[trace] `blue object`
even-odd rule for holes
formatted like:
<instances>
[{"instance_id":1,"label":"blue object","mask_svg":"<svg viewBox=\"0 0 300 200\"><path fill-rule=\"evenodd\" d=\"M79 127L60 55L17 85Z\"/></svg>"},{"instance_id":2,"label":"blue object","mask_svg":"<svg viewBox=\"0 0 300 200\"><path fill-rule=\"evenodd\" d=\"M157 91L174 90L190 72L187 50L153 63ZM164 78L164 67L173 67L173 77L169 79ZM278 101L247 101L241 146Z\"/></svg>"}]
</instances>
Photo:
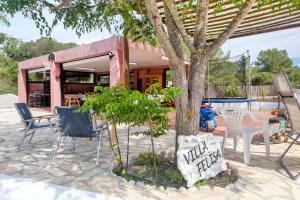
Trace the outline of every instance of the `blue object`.
<instances>
[{"instance_id":1,"label":"blue object","mask_svg":"<svg viewBox=\"0 0 300 200\"><path fill-rule=\"evenodd\" d=\"M81 107L77 106L71 106L73 107L64 106L59 106L55 108L55 110L59 118L59 127L61 135L65 136L74 137L96 137L97 135L96 131L93 126L92 119L90 112L80 112L77 110Z\"/></svg>"},{"instance_id":2,"label":"blue object","mask_svg":"<svg viewBox=\"0 0 300 200\"><path fill-rule=\"evenodd\" d=\"M214 126L213 128L217 127L217 123L215 119L215 114L211 108L207 108L205 107L200 109L200 124L201 128L206 129L211 128L211 127L207 127L207 121L212 121L214 122Z\"/></svg>"},{"instance_id":3,"label":"blue object","mask_svg":"<svg viewBox=\"0 0 300 200\"><path fill-rule=\"evenodd\" d=\"M24 134L19 143L17 147L18 152L19 151L23 142L26 137L30 136L29 142L31 142L31 141L37 130L43 129L46 128L51 128L53 132L53 130L52 128L56 125L55 124L51 122L51 119L55 117L52 115L37 116L33 117L26 103L14 103L15 107L18 112L22 122L25 124ZM44 119L48 121L49 122L40 123L41 119L42 121Z\"/></svg>"},{"instance_id":4,"label":"blue object","mask_svg":"<svg viewBox=\"0 0 300 200\"><path fill-rule=\"evenodd\" d=\"M81 107L74 106L70 107L66 106L60 106L55 108L55 110L59 120L59 128L56 140L54 146L53 156L52 159L55 160L57 151L61 147L63 142L69 140L66 140L67 137L71 137L73 142L73 150L75 150L75 145L76 139L81 138L88 138L92 139L93 138L97 139L97 154L96 165L98 165L99 161L101 142L101 138L104 133L107 132L110 144L111 144L108 121L100 127L97 127L97 123L91 112L80 112L77 110Z\"/></svg>"}]
</instances>

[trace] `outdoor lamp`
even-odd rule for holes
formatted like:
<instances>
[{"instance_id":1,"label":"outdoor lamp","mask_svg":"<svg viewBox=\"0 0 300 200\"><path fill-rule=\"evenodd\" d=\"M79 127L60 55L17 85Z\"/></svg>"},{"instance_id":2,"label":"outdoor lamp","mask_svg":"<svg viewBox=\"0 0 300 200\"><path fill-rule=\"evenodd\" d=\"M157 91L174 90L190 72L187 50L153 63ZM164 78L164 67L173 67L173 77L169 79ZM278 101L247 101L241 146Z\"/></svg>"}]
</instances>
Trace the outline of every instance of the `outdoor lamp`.
<instances>
[{"instance_id":1,"label":"outdoor lamp","mask_svg":"<svg viewBox=\"0 0 300 200\"><path fill-rule=\"evenodd\" d=\"M108 53L110 59L112 59L115 55L110 51Z\"/></svg>"},{"instance_id":2,"label":"outdoor lamp","mask_svg":"<svg viewBox=\"0 0 300 200\"><path fill-rule=\"evenodd\" d=\"M52 53L48 55L48 61L55 61L55 57L54 53Z\"/></svg>"}]
</instances>

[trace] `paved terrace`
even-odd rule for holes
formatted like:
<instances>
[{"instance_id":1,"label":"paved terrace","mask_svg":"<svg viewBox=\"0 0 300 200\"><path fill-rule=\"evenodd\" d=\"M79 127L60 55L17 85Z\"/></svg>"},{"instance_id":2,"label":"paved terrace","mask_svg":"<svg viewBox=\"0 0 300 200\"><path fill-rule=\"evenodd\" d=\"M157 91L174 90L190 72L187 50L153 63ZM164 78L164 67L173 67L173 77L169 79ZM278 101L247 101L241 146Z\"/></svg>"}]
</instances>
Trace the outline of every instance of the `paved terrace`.
<instances>
[{"instance_id":1,"label":"paved terrace","mask_svg":"<svg viewBox=\"0 0 300 200\"><path fill-rule=\"evenodd\" d=\"M241 139L236 153L232 149L232 139L229 138L226 143L225 157L237 172L240 178L237 184L225 188L227 189L203 187L198 190L194 188L188 191L180 190L179 192L172 190L163 190L142 184L126 183L111 174L113 158L111 153L108 148L107 137L102 140L103 148L101 152L101 163L99 167L95 165L96 152L95 148L96 144L86 140L82 140L81 145L77 145L76 151L71 150L71 147L59 153L55 162L51 162L52 150L52 144L56 136L51 134L50 130L44 130L37 133L31 144L25 142L21 152L16 152L16 142L21 138L22 133L17 130L22 128L17 112L11 109L6 111L2 109L0 113L0 196L13 197L16 191L12 189L7 188L7 184L17 183L21 180L11 181L12 177L31 179L22 183L18 189L20 189L32 184L37 181L49 183L63 186L66 190L52 190L55 194L53 199L58 199L63 191L67 190L65 186L72 191L79 189L94 193L88 195L80 199L99 199L100 194L110 198L118 197L125 199L187 199L191 200L196 199L229 199L233 200L240 199L300 199L300 182L290 180L280 168L276 161L280 155L288 145L288 143L271 145L271 156L269 160L265 159L265 152L264 145L260 145L258 140L251 147L252 152L251 157L250 166L243 165L242 142ZM131 136L130 150L133 156L148 149L149 145L149 138L142 136ZM170 130L168 134L156 141L156 149L160 151L170 151L174 149L174 131ZM294 172L300 171L300 145L295 145L291 153L287 156L286 161L291 164L298 164L298 168L292 166ZM121 147L125 150L126 138L126 128L119 128L120 134ZM46 190L52 187L48 185L44 185L38 189L44 192L39 193L38 199L48 199ZM170 114L172 128L174 119L174 114ZM221 135L222 127L217 133L217 135ZM262 116L262 113L256 113L257 116ZM33 193L38 190L32 189Z\"/></svg>"}]
</instances>

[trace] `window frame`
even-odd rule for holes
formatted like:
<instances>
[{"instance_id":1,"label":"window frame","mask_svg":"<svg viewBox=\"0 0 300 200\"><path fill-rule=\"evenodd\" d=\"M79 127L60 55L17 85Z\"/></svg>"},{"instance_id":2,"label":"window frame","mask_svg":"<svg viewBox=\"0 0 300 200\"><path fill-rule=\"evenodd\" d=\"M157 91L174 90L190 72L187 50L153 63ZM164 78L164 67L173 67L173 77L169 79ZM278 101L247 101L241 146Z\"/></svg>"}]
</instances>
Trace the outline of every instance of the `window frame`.
<instances>
[{"instance_id":1,"label":"window frame","mask_svg":"<svg viewBox=\"0 0 300 200\"><path fill-rule=\"evenodd\" d=\"M94 84L95 86L96 82L95 80L96 78L96 73L94 72L89 72L73 71L68 71L64 70L63 73L64 74L63 77L63 83L66 84ZM66 82L67 78L68 78L67 73L71 73L86 74L91 74L89 75L93 74L93 82L89 83L85 83L73 82Z\"/></svg>"}]
</instances>

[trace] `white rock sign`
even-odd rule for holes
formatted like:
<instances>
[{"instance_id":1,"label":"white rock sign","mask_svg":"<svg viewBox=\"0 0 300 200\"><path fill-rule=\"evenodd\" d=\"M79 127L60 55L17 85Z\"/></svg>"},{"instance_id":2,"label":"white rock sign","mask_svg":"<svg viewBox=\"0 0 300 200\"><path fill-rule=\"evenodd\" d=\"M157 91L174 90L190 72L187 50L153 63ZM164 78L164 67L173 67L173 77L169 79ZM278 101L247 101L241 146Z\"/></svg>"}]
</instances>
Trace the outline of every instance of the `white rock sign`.
<instances>
[{"instance_id":1,"label":"white rock sign","mask_svg":"<svg viewBox=\"0 0 300 200\"><path fill-rule=\"evenodd\" d=\"M183 176L187 181L187 186L190 187L194 185L198 180L207 179L205 178L215 177L218 173L227 169L227 166L222 153L218 139L210 133L204 133L204 134L193 136L179 136L178 140L179 148L177 152L177 156L178 160L177 162L178 168L181 172Z\"/></svg>"}]
</instances>

